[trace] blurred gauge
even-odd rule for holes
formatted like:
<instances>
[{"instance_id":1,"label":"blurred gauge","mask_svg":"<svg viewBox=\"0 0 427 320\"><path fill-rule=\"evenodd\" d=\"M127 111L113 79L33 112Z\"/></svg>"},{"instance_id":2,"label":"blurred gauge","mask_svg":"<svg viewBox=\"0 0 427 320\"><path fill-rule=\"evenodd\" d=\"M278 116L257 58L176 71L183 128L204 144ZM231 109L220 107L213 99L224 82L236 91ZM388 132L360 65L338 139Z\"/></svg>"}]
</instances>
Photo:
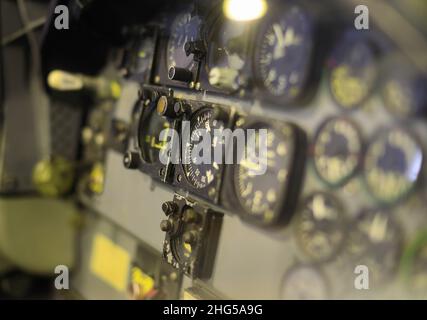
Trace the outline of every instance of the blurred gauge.
<instances>
[{"instance_id":1,"label":"blurred gauge","mask_svg":"<svg viewBox=\"0 0 427 320\"><path fill-rule=\"evenodd\" d=\"M401 61L395 61L395 63L387 69L385 79L383 83L381 93L386 107L390 112L399 117L404 117L427 114L427 75L419 72L409 65Z\"/></svg>"},{"instance_id":2,"label":"blurred gauge","mask_svg":"<svg viewBox=\"0 0 427 320\"><path fill-rule=\"evenodd\" d=\"M284 11L272 16L260 33L256 44L254 60L255 76L260 87L267 95L276 100L287 101L293 101L300 97L310 75L309 74L314 44L313 33L313 25L311 20L307 13L301 8L297 6L293 6Z\"/></svg>"},{"instance_id":3,"label":"blurred gauge","mask_svg":"<svg viewBox=\"0 0 427 320\"><path fill-rule=\"evenodd\" d=\"M400 128L390 129L379 134L370 145L367 150L364 162L364 172L366 183L371 194L380 202L386 204L391 204L407 196L415 187L422 170L423 158L423 153L421 147L416 139L407 132Z\"/></svg>"},{"instance_id":4,"label":"blurred gauge","mask_svg":"<svg viewBox=\"0 0 427 320\"><path fill-rule=\"evenodd\" d=\"M344 118L332 118L322 125L315 139L313 154L315 168L319 176L328 184L332 186L339 186L346 182L354 175L360 164L362 156L362 144L360 132L353 122Z\"/></svg>"},{"instance_id":5,"label":"blurred gauge","mask_svg":"<svg viewBox=\"0 0 427 320\"><path fill-rule=\"evenodd\" d=\"M296 175L296 179L300 179L299 170L295 167L297 142L297 132L295 127L290 124L282 124L275 126L262 122L258 122L245 127L247 139L245 149L238 156L238 163L234 169L234 188L239 203L244 211L243 218L247 218L261 224L270 225L277 223L285 214L282 210L283 202L289 201L290 190L289 189L292 178ZM294 190L298 189L298 184L296 180L292 186ZM285 210L290 208L283 208Z\"/></svg>"},{"instance_id":6,"label":"blurred gauge","mask_svg":"<svg viewBox=\"0 0 427 320\"><path fill-rule=\"evenodd\" d=\"M323 300L328 298L329 294L328 285L324 276L318 269L313 266L305 265L297 265L288 270L285 275L280 293L280 298L286 300Z\"/></svg>"},{"instance_id":7,"label":"blurred gauge","mask_svg":"<svg viewBox=\"0 0 427 320\"><path fill-rule=\"evenodd\" d=\"M160 162L160 157L162 152L166 152L167 141L163 140L160 140L160 135L163 130L170 130L171 124L166 118L162 117L157 113L153 103L153 106L147 106L143 113L139 123L138 134L138 145L141 151L141 155L144 161L148 163L156 163ZM168 137L165 134L164 137Z\"/></svg>"},{"instance_id":8,"label":"blurred gauge","mask_svg":"<svg viewBox=\"0 0 427 320\"><path fill-rule=\"evenodd\" d=\"M246 23L225 20L219 20L214 27L209 38L209 48L207 66L210 84L217 87L230 90L234 90L238 88L239 84L239 78L241 71L245 66L247 58L248 36L248 24Z\"/></svg>"},{"instance_id":9,"label":"blurred gauge","mask_svg":"<svg viewBox=\"0 0 427 320\"><path fill-rule=\"evenodd\" d=\"M342 247L346 233L346 225L345 216L342 208L337 201L333 197L323 193L316 193L309 198L305 203L295 225L295 232L298 243L305 254L314 260L319 261L325 261L334 257Z\"/></svg>"},{"instance_id":10,"label":"blurred gauge","mask_svg":"<svg viewBox=\"0 0 427 320\"><path fill-rule=\"evenodd\" d=\"M195 62L193 59L193 54L187 55L185 49L185 44L190 41L194 41L198 40L202 23L200 17L196 16L193 16L189 13L183 13L178 16L173 23L170 31L170 35L167 47L167 70L171 67L177 67L190 70L195 66Z\"/></svg>"},{"instance_id":11,"label":"blurred gauge","mask_svg":"<svg viewBox=\"0 0 427 320\"><path fill-rule=\"evenodd\" d=\"M379 72L377 62L377 50L371 39L359 32L348 32L334 50L331 57L328 62L329 72L329 85L332 96L338 105L347 110L354 109L358 107L365 102L372 92L376 84Z\"/></svg>"},{"instance_id":12,"label":"blurred gauge","mask_svg":"<svg viewBox=\"0 0 427 320\"><path fill-rule=\"evenodd\" d=\"M425 298L427 294L427 229L417 235L411 244L406 248L402 257L401 264L401 272L407 285L409 290L415 293L420 294Z\"/></svg>"},{"instance_id":13,"label":"blurred gauge","mask_svg":"<svg viewBox=\"0 0 427 320\"><path fill-rule=\"evenodd\" d=\"M352 221L347 244L347 249L355 263L367 266L373 281L373 286L383 283L386 279L390 278L396 270L401 252L402 236L400 228L392 217L390 212L379 210L371 210L363 212Z\"/></svg>"},{"instance_id":14,"label":"blurred gauge","mask_svg":"<svg viewBox=\"0 0 427 320\"><path fill-rule=\"evenodd\" d=\"M224 120L220 111L209 107L206 107L199 110L193 115L190 121L190 140L187 144L185 150L183 167L185 176L192 186L198 189L202 189L208 186L213 182L220 171L221 163L217 163L214 158L216 148L223 148L224 142L219 140L215 133L216 130L220 134L224 129ZM203 154L205 150L199 148L199 143L203 143L204 139L204 134L210 135L210 152L209 156ZM209 159L205 161L205 156Z\"/></svg>"}]
</instances>

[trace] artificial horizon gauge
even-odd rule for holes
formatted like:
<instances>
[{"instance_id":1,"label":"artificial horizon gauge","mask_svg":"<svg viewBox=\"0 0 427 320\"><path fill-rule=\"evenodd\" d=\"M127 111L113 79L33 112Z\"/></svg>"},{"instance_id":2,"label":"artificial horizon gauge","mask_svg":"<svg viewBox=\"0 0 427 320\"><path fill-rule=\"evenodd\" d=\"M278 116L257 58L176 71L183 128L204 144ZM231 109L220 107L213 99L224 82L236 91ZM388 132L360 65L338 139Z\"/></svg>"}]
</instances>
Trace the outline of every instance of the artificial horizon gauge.
<instances>
[{"instance_id":1,"label":"artificial horizon gauge","mask_svg":"<svg viewBox=\"0 0 427 320\"><path fill-rule=\"evenodd\" d=\"M340 118L336 117L328 120L321 126L316 136L313 149L314 166L320 178L329 185L335 187L341 185L349 180L355 173L359 167L362 157L362 144L361 135L355 124L351 121L345 118Z\"/></svg>"},{"instance_id":2,"label":"artificial horizon gauge","mask_svg":"<svg viewBox=\"0 0 427 320\"><path fill-rule=\"evenodd\" d=\"M296 162L297 147L299 142L297 129L294 125L287 123L282 123L274 125L263 122L257 122L247 125L243 128L246 132L246 147L237 156L238 161L234 168L234 192L243 211L241 217L265 226L271 226L279 223L284 218L288 218L288 214L292 213L292 193L290 189L291 184L294 192L298 188L301 170Z\"/></svg>"},{"instance_id":3,"label":"artificial horizon gauge","mask_svg":"<svg viewBox=\"0 0 427 320\"><path fill-rule=\"evenodd\" d=\"M332 55L328 61L329 75L329 87L333 98L338 105L344 109L349 110L355 109L365 102L374 89L379 75L379 71L377 59L378 51L373 41L363 33L351 31L345 34L343 38L333 50Z\"/></svg>"},{"instance_id":4,"label":"artificial horizon gauge","mask_svg":"<svg viewBox=\"0 0 427 320\"><path fill-rule=\"evenodd\" d=\"M258 35L254 56L254 68L256 81L259 87L272 99L276 101L294 101L302 95L310 74L312 56L314 47L313 24L310 17L301 7L296 6L292 6L270 17Z\"/></svg>"},{"instance_id":5,"label":"artificial horizon gauge","mask_svg":"<svg viewBox=\"0 0 427 320\"><path fill-rule=\"evenodd\" d=\"M374 286L382 283L393 275L396 270L396 267L400 258L402 241L402 235L401 230L389 211L378 210L368 210L361 213L351 222L346 249L347 252L350 256L352 261L365 265L369 268L370 274L374 282Z\"/></svg>"},{"instance_id":6,"label":"artificial horizon gauge","mask_svg":"<svg viewBox=\"0 0 427 320\"><path fill-rule=\"evenodd\" d=\"M290 268L285 274L280 292L280 299L289 300L323 300L329 298L329 290L327 281L321 271L314 266L308 265L297 265Z\"/></svg>"},{"instance_id":7,"label":"artificial horizon gauge","mask_svg":"<svg viewBox=\"0 0 427 320\"><path fill-rule=\"evenodd\" d=\"M214 182L221 169L222 163L215 158L215 154L219 154L215 150L219 148L224 148L224 140L219 138L224 129L224 120L221 114L220 110L209 107L203 107L194 113L190 120L190 141L186 141L186 146L184 154L183 170L186 178L195 189L202 189L208 187ZM208 148L201 148L201 144L209 142ZM203 153L208 151L208 155ZM222 155L225 154L223 149Z\"/></svg>"},{"instance_id":8,"label":"artificial horizon gauge","mask_svg":"<svg viewBox=\"0 0 427 320\"><path fill-rule=\"evenodd\" d=\"M327 261L334 257L342 247L346 237L346 218L344 214L342 206L338 203L336 199L327 194L318 192L314 194L307 199L296 221L295 228L295 233L298 244L306 255L315 261Z\"/></svg>"},{"instance_id":9,"label":"artificial horizon gauge","mask_svg":"<svg viewBox=\"0 0 427 320\"><path fill-rule=\"evenodd\" d=\"M427 113L427 75L416 70L407 63L398 60L389 67L386 72L385 79L382 84L381 93L386 108L393 114L399 117L419 116L425 116Z\"/></svg>"},{"instance_id":10,"label":"artificial horizon gauge","mask_svg":"<svg viewBox=\"0 0 427 320\"><path fill-rule=\"evenodd\" d=\"M172 25L167 46L167 71L171 67L176 67L188 70L192 70L196 63L193 54L187 55L185 49L185 44L191 41L195 41L199 39L201 26L202 22L200 17L189 13L180 13L175 19Z\"/></svg>"},{"instance_id":11,"label":"artificial horizon gauge","mask_svg":"<svg viewBox=\"0 0 427 320\"><path fill-rule=\"evenodd\" d=\"M400 200L408 195L415 187L421 174L424 158L422 148L416 139L410 134L402 128L395 128L383 131L377 136L369 146L366 153L364 163L364 175L369 192L380 202L384 204L391 204Z\"/></svg>"},{"instance_id":12,"label":"artificial horizon gauge","mask_svg":"<svg viewBox=\"0 0 427 320\"><path fill-rule=\"evenodd\" d=\"M207 63L206 65L209 78L209 83L213 86L228 90L237 90L241 81L240 77L242 76L241 72L247 62L248 34L249 26L245 23L220 19L212 29L212 33L209 37L210 48L208 52Z\"/></svg>"},{"instance_id":13,"label":"artificial horizon gauge","mask_svg":"<svg viewBox=\"0 0 427 320\"><path fill-rule=\"evenodd\" d=\"M425 298L427 295L427 229L418 234L405 250L402 256L400 267L401 276L402 276L409 290L414 293L420 295Z\"/></svg>"},{"instance_id":14,"label":"artificial horizon gauge","mask_svg":"<svg viewBox=\"0 0 427 320\"><path fill-rule=\"evenodd\" d=\"M161 116L156 112L155 103L150 106L147 106L144 110L139 122L138 129L138 146L141 152L141 156L144 161L148 163L160 163L163 159L167 159L166 149L167 145L168 130L171 130L172 125L166 118Z\"/></svg>"}]
</instances>

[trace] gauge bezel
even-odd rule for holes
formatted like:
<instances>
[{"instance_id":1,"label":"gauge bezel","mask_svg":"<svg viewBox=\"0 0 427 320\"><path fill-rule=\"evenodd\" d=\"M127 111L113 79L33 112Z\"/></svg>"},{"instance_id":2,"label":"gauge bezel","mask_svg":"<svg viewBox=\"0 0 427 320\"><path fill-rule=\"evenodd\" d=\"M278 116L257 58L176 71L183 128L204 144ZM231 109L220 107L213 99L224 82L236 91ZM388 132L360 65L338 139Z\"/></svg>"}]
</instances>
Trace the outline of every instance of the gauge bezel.
<instances>
[{"instance_id":1,"label":"gauge bezel","mask_svg":"<svg viewBox=\"0 0 427 320\"><path fill-rule=\"evenodd\" d=\"M282 185L280 189L281 195L278 199L274 212L274 217L267 222L261 218L264 215L254 215L246 210L241 204L237 194L235 177L237 169L239 171L239 165L235 164L228 166L225 174L226 182L221 198L222 205L231 212L236 212L242 221L260 228L271 229L275 229L280 228L289 223L294 213L296 212L298 199L301 191L304 179L307 151L307 138L305 132L295 124L291 122L284 122L256 117L244 116L242 115L237 119L235 128L239 128L244 129L262 125L267 128L272 128L281 135L281 129L285 126L289 126L293 133L293 145L292 159L289 161L290 165L288 177ZM292 188L288 187L292 183ZM235 149L233 144L231 147Z\"/></svg>"},{"instance_id":2,"label":"gauge bezel","mask_svg":"<svg viewBox=\"0 0 427 320\"><path fill-rule=\"evenodd\" d=\"M407 127L403 125L398 125L393 126L389 127L385 127L378 129L376 133L371 137L369 145L368 143L365 148L364 157L362 161L363 178L363 182L369 192L370 197L379 205L383 207L389 207L398 204L407 200L415 191L420 184L422 180L422 175L425 168L425 151L421 142L421 141L415 133ZM396 130L401 131L411 138L418 147L421 153L422 158L421 162L421 166L416 180L408 190L404 193L395 198L390 200L386 200L376 197L374 193L372 188L368 182L367 177L367 172L366 163L369 153L371 146L380 139L382 139L386 136L391 132Z\"/></svg>"},{"instance_id":3,"label":"gauge bezel","mask_svg":"<svg viewBox=\"0 0 427 320\"><path fill-rule=\"evenodd\" d=\"M261 75L259 63L262 56L260 50L260 46L255 45L252 49L252 65L255 96L261 96L261 99L274 104L286 104L286 108L294 108L307 103L314 95L320 79L320 68L316 68L316 62L314 57L318 55L319 40L317 34L318 24L314 15L307 7L304 3L290 3L285 5L280 5L280 9L266 16L258 25L258 31L254 39L254 43L260 43L265 36L265 33L274 21L280 20L283 15L286 15L286 10L296 7L305 14L308 22L311 36L311 45L308 60L305 66L304 79L300 88L300 92L294 97L289 97L285 94L278 96L271 93L265 86Z\"/></svg>"},{"instance_id":4,"label":"gauge bezel","mask_svg":"<svg viewBox=\"0 0 427 320\"><path fill-rule=\"evenodd\" d=\"M352 29L348 29L338 38L335 44L334 44L326 62L326 76L329 95L336 106L345 112L352 112L361 109L376 93L382 79L383 67L381 59L384 54L391 49L391 47L384 35L372 30L368 33L356 31ZM331 79L334 68L338 63L336 57L337 52L342 51L344 46L352 45L360 41L368 45L373 56L375 67L375 72L376 74L372 85L364 97L358 103L348 107L343 106L336 98L333 92L331 84Z\"/></svg>"},{"instance_id":5,"label":"gauge bezel","mask_svg":"<svg viewBox=\"0 0 427 320\"><path fill-rule=\"evenodd\" d=\"M197 188L191 183L187 177L183 162L180 156L180 164L174 166L174 171L172 184L176 189L188 191L191 194L204 199L211 201L216 204L219 199L219 195L223 182L224 167L227 165L220 164L213 181L204 188ZM191 123L193 118L199 113L207 109L213 110L215 118L222 121L224 129L230 128L233 117L233 112L227 108L221 105L189 100L182 100L183 103L189 107L189 109L184 115L179 123L177 123L176 130L181 134L182 129L181 126L183 121L189 121ZM180 153L182 153L184 140L180 138ZM191 138L192 128L189 128L189 133ZM228 146L224 146L224 150L229 147Z\"/></svg>"},{"instance_id":6,"label":"gauge bezel","mask_svg":"<svg viewBox=\"0 0 427 320\"><path fill-rule=\"evenodd\" d=\"M298 209L293 226L294 235L296 242L298 246L307 258L309 258L312 262L317 263L329 262L333 260L340 255L346 244L347 239L348 219L349 221L348 215L342 202L334 195L324 191L315 191L307 196L302 202ZM298 225L303 221L302 216L304 210L308 210L307 207L310 202L312 202L313 197L319 195L332 201L334 206L334 210L338 213L340 222L339 225L341 227L342 235L342 241L335 247L333 249L329 255L322 257L317 257L312 254L306 247L305 242L302 238L301 230Z\"/></svg>"},{"instance_id":7,"label":"gauge bezel","mask_svg":"<svg viewBox=\"0 0 427 320\"><path fill-rule=\"evenodd\" d=\"M347 184L354 178L355 178L362 168L365 150L366 148L360 127L353 119L346 116L332 116L324 120L316 131L313 141L311 145L311 158L314 169L318 178L326 185L331 188L337 188ZM357 135L360 146L360 150L359 154L357 158L358 162L356 166L352 171L352 172L345 177L341 178L338 182L334 183L325 179L320 172L318 167L316 164L316 158L315 149L321 134L326 127L332 122L336 122L337 121L343 121L349 124L355 131Z\"/></svg>"}]
</instances>

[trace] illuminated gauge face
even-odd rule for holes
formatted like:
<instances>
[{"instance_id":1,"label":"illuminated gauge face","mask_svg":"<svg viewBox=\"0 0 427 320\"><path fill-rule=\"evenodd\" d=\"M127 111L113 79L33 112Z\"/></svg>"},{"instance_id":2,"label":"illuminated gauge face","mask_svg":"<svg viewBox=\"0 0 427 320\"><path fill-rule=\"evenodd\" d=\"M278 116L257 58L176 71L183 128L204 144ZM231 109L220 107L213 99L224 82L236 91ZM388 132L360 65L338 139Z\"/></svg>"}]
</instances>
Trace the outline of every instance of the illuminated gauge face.
<instances>
[{"instance_id":1,"label":"illuminated gauge face","mask_svg":"<svg viewBox=\"0 0 427 320\"><path fill-rule=\"evenodd\" d=\"M225 147L223 141L217 137L224 129L224 123L216 114L215 110L211 108L202 108L194 114L190 122L190 140L187 144L185 149L183 169L186 177L193 187L197 189L202 189L207 187L213 183L222 165L216 161L214 155L219 153L216 149Z\"/></svg>"},{"instance_id":2,"label":"illuminated gauge face","mask_svg":"<svg viewBox=\"0 0 427 320\"><path fill-rule=\"evenodd\" d=\"M328 184L332 186L339 186L345 182L354 175L360 164L362 149L362 143L360 134L356 126L348 120L341 118L333 118L325 123L320 129L315 140L314 149L314 166L319 176Z\"/></svg>"},{"instance_id":3,"label":"illuminated gauge face","mask_svg":"<svg viewBox=\"0 0 427 320\"><path fill-rule=\"evenodd\" d=\"M287 188L290 170L294 159L295 141L295 135L294 128L290 125L286 124L279 128L275 128L265 123L258 123L248 128L246 136L247 138L245 150L238 157L239 161L234 170L234 185L237 198L247 217L268 224L277 218L279 201L284 198L287 192Z\"/></svg>"},{"instance_id":4,"label":"illuminated gauge face","mask_svg":"<svg viewBox=\"0 0 427 320\"><path fill-rule=\"evenodd\" d=\"M406 68L394 66L388 70L388 75L382 87L382 95L385 106L390 112L399 117L406 117L416 115L425 115L427 112L427 76L417 73Z\"/></svg>"},{"instance_id":5,"label":"illuminated gauge face","mask_svg":"<svg viewBox=\"0 0 427 320\"><path fill-rule=\"evenodd\" d=\"M422 170L423 154L420 146L416 140L412 136L402 129L396 128L382 133L374 140L368 148L364 162L365 178L370 193L379 201L385 204L391 204L407 196L415 187Z\"/></svg>"},{"instance_id":6,"label":"illuminated gauge face","mask_svg":"<svg viewBox=\"0 0 427 320\"><path fill-rule=\"evenodd\" d=\"M345 218L341 207L334 198L322 193L316 193L307 200L300 215L297 220L295 230L298 243L306 255L316 261L325 261L334 257L342 246L345 238L346 230Z\"/></svg>"},{"instance_id":7,"label":"illuminated gauge face","mask_svg":"<svg viewBox=\"0 0 427 320\"><path fill-rule=\"evenodd\" d=\"M411 244L406 248L401 261L401 270L407 284L409 288L412 292L420 294L426 297L427 293L427 230L417 235Z\"/></svg>"},{"instance_id":8,"label":"illuminated gauge face","mask_svg":"<svg viewBox=\"0 0 427 320\"><path fill-rule=\"evenodd\" d=\"M362 264L367 266L374 281L379 284L392 275L396 268L400 257L402 236L401 231L389 212L378 210L364 211L358 216L355 219L351 224L347 246L348 251L358 264Z\"/></svg>"},{"instance_id":9,"label":"illuminated gauge face","mask_svg":"<svg viewBox=\"0 0 427 320\"><path fill-rule=\"evenodd\" d=\"M211 72L214 68L229 69L236 73L245 67L247 53L246 53L248 42L248 29L247 24L230 21L221 21L217 25L211 37L210 48L208 59L208 67Z\"/></svg>"},{"instance_id":10,"label":"illuminated gauge face","mask_svg":"<svg viewBox=\"0 0 427 320\"><path fill-rule=\"evenodd\" d=\"M287 101L292 101L300 96L306 84L309 74L313 45L313 27L309 17L301 8L295 7L291 7L287 12L272 19L268 26L262 33L255 52L255 72L260 86L271 96Z\"/></svg>"},{"instance_id":11,"label":"illuminated gauge face","mask_svg":"<svg viewBox=\"0 0 427 320\"><path fill-rule=\"evenodd\" d=\"M198 39L201 26L201 19L197 16L192 16L189 12L178 16L173 23L170 33L170 36L167 47L167 69L172 66L191 70L194 67L195 63L193 59L193 53L187 56L184 48L186 43L190 41L194 41Z\"/></svg>"},{"instance_id":12,"label":"illuminated gauge face","mask_svg":"<svg viewBox=\"0 0 427 320\"><path fill-rule=\"evenodd\" d=\"M142 157L147 163L159 163L162 156L163 158L167 157L166 152L167 141L165 140L160 140L161 132L164 130L170 130L171 124L164 118L158 115L154 108L148 111L147 115L145 115L145 111L140 121L138 132L138 144L141 151ZM166 139L168 135L166 133L164 136Z\"/></svg>"},{"instance_id":13,"label":"illuminated gauge face","mask_svg":"<svg viewBox=\"0 0 427 320\"><path fill-rule=\"evenodd\" d=\"M328 286L326 280L321 272L314 267L301 265L290 269L285 275L280 295L280 299L291 300L322 300L328 298Z\"/></svg>"},{"instance_id":14,"label":"illuminated gauge face","mask_svg":"<svg viewBox=\"0 0 427 320\"><path fill-rule=\"evenodd\" d=\"M375 48L369 40L357 36L353 33L349 33L338 45L333 52L332 56L328 63L330 69L329 76L329 84L332 96L336 103L343 108L348 110L356 108L366 101L373 89L377 81L378 73Z\"/></svg>"}]
</instances>

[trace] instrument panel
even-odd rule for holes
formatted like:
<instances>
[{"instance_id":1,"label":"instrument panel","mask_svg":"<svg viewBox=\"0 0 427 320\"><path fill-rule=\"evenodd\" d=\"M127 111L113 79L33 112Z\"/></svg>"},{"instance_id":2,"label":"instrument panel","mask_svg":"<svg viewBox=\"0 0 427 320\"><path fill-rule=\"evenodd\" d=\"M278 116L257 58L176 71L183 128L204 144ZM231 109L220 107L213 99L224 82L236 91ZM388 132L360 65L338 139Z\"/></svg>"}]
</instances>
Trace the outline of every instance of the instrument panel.
<instances>
[{"instance_id":1,"label":"instrument panel","mask_svg":"<svg viewBox=\"0 0 427 320\"><path fill-rule=\"evenodd\" d=\"M237 219L239 224L286 248L282 254L286 262L278 273L277 265L263 268L275 271L277 287L267 297L278 299L318 299L363 297L363 292L354 288L355 268L367 265L371 276L370 293L374 298L412 296L426 297L425 258L427 217L424 209L427 199L425 150L427 145L427 76L409 57L404 55L393 37L374 24L370 31L357 31L347 20L353 22L351 12L331 24L329 15L340 12L340 4L329 10L301 1L272 2L273 8L261 19L249 22L231 21L224 16L221 6L195 4L174 7L154 17L140 28L145 32L129 41L142 44L127 50L122 66L135 66L135 55L144 61L138 68L130 68L122 83L134 82L140 87L129 118L130 131L127 149L123 156L124 166L135 174L151 177L156 184L173 193L173 200L161 208L167 216L160 226L166 234L162 249L166 261L192 279L202 279L220 293L248 297L220 281L218 264L224 261L224 247L208 249L212 260L206 260L203 249L207 244L211 222L219 229L230 219ZM215 231L214 242L221 241L221 233ZM200 141L209 141L206 148L199 148ZM216 260L216 269L206 265ZM180 244L170 249L171 240ZM144 49L146 41L150 41L149 50ZM239 137L246 142L241 148ZM396 294L403 287L402 295Z\"/></svg>"}]
</instances>

